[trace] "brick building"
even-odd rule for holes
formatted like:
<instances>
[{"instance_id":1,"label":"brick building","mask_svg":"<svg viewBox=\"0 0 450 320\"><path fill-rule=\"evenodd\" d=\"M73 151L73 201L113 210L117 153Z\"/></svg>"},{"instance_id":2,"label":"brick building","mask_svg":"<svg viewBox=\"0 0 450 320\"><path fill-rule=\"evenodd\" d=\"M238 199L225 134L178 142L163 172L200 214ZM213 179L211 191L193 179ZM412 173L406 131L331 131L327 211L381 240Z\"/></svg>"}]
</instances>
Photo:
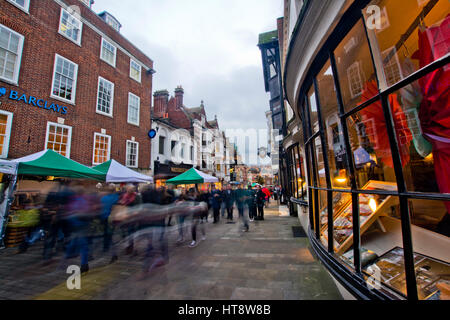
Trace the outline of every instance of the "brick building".
<instances>
[{"instance_id":1,"label":"brick building","mask_svg":"<svg viewBox=\"0 0 450 320\"><path fill-rule=\"evenodd\" d=\"M0 0L0 158L14 159L46 149L52 149L78 162L91 166L113 159L132 168L150 169L150 142L147 134L151 128L151 108L153 61L120 34L120 23L106 11L98 15L91 9L91 0Z\"/></svg>"}]
</instances>

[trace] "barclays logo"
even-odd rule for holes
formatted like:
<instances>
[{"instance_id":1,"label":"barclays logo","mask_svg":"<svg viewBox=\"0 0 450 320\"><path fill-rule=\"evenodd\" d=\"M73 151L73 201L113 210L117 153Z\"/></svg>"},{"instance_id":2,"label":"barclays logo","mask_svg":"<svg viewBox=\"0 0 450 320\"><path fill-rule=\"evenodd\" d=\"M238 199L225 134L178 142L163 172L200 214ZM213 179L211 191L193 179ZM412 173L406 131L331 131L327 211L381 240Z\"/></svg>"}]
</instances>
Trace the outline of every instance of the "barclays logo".
<instances>
[{"instance_id":1,"label":"barclays logo","mask_svg":"<svg viewBox=\"0 0 450 320\"><path fill-rule=\"evenodd\" d=\"M4 96L6 93L6 88L2 87L0 89L0 97Z\"/></svg>"}]
</instances>

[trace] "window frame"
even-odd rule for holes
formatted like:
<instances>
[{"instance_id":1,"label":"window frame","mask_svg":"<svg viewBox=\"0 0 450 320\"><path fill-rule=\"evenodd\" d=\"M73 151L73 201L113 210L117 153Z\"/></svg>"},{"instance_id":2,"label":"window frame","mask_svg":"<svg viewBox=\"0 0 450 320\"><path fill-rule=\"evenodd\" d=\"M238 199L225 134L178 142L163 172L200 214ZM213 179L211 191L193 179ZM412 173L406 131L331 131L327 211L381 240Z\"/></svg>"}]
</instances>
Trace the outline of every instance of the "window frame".
<instances>
[{"instance_id":1,"label":"window frame","mask_svg":"<svg viewBox=\"0 0 450 320\"><path fill-rule=\"evenodd\" d=\"M140 106L141 102L140 101L140 97L130 92L128 94L128 102L127 119L127 123L134 125L139 126L140 122ZM132 97L137 98L138 105L137 106L137 121L135 122L131 121L130 118L130 103L132 99Z\"/></svg>"},{"instance_id":2,"label":"window frame","mask_svg":"<svg viewBox=\"0 0 450 320\"><path fill-rule=\"evenodd\" d=\"M58 33L67 39L71 41L81 47L82 36L83 26L83 22L77 17L72 14L71 15L68 11L61 7L60 19L59 22ZM61 30L63 14L64 12L66 13L71 17L78 21L80 25L79 34L79 39L76 41L67 35Z\"/></svg>"},{"instance_id":3,"label":"window frame","mask_svg":"<svg viewBox=\"0 0 450 320\"><path fill-rule=\"evenodd\" d=\"M161 155L165 155L165 145L166 137L162 135L160 135L158 139L158 154ZM161 138L163 138L163 140L164 140L162 144L161 143ZM161 152L161 145L163 150L162 154Z\"/></svg>"},{"instance_id":4,"label":"window frame","mask_svg":"<svg viewBox=\"0 0 450 320\"><path fill-rule=\"evenodd\" d=\"M139 83L141 83L142 79L142 66L135 60L131 58L130 59L130 78L138 82ZM139 68L139 79L137 79L132 76L132 74L133 66L132 68L133 63L137 65Z\"/></svg>"},{"instance_id":5,"label":"window frame","mask_svg":"<svg viewBox=\"0 0 450 320\"><path fill-rule=\"evenodd\" d=\"M23 11L28 14L29 14L30 0L24 0L24 6L22 6L15 1L13 0L6 0L10 3L19 9Z\"/></svg>"},{"instance_id":6,"label":"window frame","mask_svg":"<svg viewBox=\"0 0 450 320\"><path fill-rule=\"evenodd\" d=\"M75 105L76 101L76 89L77 85L78 69L78 64L62 56L57 53L55 53L54 65L51 89L50 97L55 99ZM72 87L72 100L69 100L53 94L54 89L56 72L57 66L57 62L58 58L59 58L75 65L74 72L74 77Z\"/></svg>"},{"instance_id":7,"label":"window frame","mask_svg":"<svg viewBox=\"0 0 450 320\"><path fill-rule=\"evenodd\" d=\"M4 140L2 153L0 155L0 159L5 159L8 157L10 141L13 117L13 113L8 111L0 110L0 114L8 116L7 117L7 119L5 133L5 140Z\"/></svg>"},{"instance_id":8,"label":"window frame","mask_svg":"<svg viewBox=\"0 0 450 320\"><path fill-rule=\"evenodd\" d=\"M101 38L100 55L100 59L108 64L114 68L116 68L117 56L117 46L103 37ZM104 45L103 47L104 42L105 42L114 48L114 59L113 63L112 63L104 58L103 56L104 50Z\"/></svg>"},{"instance_id":9,"label":"window frame","mask_svg":"<svg viewBox=\"0 0 450 320\"><path fill-rule=\"evenodd\" d=\"M44 150L51 150L55 151L52 149L48 149L47 144L48 146L49 140L49 129L51 125L53 125L57 127L61 127L69 130L67 146L66 153L68 155L64 156L69 159L70 159L72 134L72 126L61 124L55 122L47 121L46 137L45 140Z\"/></svg>"},{"instance_id":10,"label":"window frame","mask_svg":"<svg viewBox=\"0 0 450 320\"><path fill-rule=\"evenodd\" d=\"M15 69L13 74L13 78L12 80L0 75L0 80L14 85L18 85L19 83L20 70L21 66L23 50L25 40L25 36L9 28L2 24L0 24L0 28L3 28L19 37L18 49L16 54L17 54L16 62L14 67ZM9 52L8 48L3 50L5 50Z\"/></svg>"},{"instance_id":11,"label":"window frame","mask_svg":"<svg viewBox=\"0 0 450 320\"><path fill-rule=\"evenodd\" d=\"M100 76L99 75L97 91L96 108L96 113L113 118L114 102L114 95L115 87L114 83ZM107 83L112 84L111 96L110 107L110 113L107 113L98 109L99 105L98 106L99 101L100 87L100 82L103 80L107 82Z\"/></svg>"},{"instance_id":12,"label":"window frame","mask_svg":"<svg viewBox=\"0 0 450 320\"><path fill-rule=\"evenodd\" d=\"M139 142L130 140L127 140L126 143L126 166L130 168L138 168L139 152ZM129 143L137 145L136 146L136 162L135 166L129 165L129 150L128 145L129 147Z\"/></svg>"},{"instance_id":13,"label":"window frame","mask_svg":"<svg viewBox=\"0 0 450 320\"><path fill-rule=\"evenodd\" d=\"M94 132L94 136L93 153L92 163L95 167L95 165L99 165L105 162L100 163L95 162L95 152L96 148L95 148L97 136L106 137L108 138L108 153L106 162L110 160L111 158L111 143L112 145L111 137L110 135Z\"/></svg>"}]
</instances>

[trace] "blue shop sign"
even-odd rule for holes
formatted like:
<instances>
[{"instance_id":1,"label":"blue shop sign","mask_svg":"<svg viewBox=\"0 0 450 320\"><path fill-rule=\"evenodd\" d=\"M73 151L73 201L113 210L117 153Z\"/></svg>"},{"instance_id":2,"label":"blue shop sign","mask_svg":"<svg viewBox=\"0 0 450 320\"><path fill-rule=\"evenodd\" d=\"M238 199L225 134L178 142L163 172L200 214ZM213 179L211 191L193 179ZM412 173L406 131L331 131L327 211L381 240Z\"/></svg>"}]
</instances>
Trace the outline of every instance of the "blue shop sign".
<instances>
[{"instance_id":1,"label":"blue shop sign","mask_svg":"<svg viewBox=\"0 0 450 320\"><path fill-rule=\"evenodd\" d=\"M7 95L10 100L21 102L21 101L29 105L48 110L52 110L55 112L63 114L67 114L68 108L69 107L61 105L52 103L44 99L40 99L33 96L28 96L25 94L20 94L16 91L12 90L7 94L7 89L4 87L0 87L0 97Z\"/></svg>"}]
</instances>

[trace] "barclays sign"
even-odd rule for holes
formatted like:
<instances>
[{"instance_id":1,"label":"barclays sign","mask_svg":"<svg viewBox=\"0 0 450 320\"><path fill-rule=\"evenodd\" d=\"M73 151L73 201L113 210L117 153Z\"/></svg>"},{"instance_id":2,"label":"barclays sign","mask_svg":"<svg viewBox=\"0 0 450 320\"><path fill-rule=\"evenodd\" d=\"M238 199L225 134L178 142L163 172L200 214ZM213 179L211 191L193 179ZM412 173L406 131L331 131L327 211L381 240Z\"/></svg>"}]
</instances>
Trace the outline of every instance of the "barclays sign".
<instances>
[{"instance_id":1,"label":"barclays sign","mask_svg":"<svg viewBox=\"0 0 450 320\"><path fill-rule=\"evenodd\" d=\"M10 90L8 94L6 87L0 87L0 97L7 96L9 100L20 102L43 109L47 110L51 110L55 112L60 113L64 115L67 114L68 108L69 107L61 105L52 103L44 99L40 99L33 96L28 96L25 94L20 94L16 91Z\"/></svg>"}]
</instances>

